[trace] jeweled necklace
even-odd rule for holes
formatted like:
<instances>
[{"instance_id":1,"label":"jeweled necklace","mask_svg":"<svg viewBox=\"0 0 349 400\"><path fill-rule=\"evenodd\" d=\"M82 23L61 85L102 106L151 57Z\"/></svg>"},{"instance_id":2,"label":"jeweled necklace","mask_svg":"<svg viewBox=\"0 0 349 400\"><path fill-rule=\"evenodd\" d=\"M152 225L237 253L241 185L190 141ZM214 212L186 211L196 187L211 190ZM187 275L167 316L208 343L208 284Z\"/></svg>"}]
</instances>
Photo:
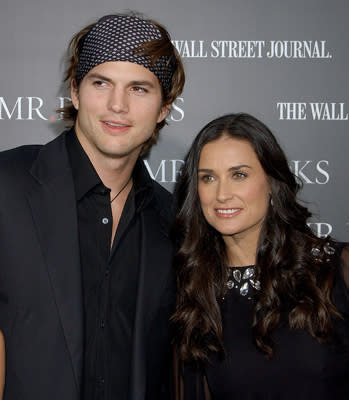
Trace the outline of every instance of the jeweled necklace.
<instances>
[{"instance_id":1,"label":"jeweled necklace","mask_svg":"<svg viewBox=\"0 0 349 400\"><path fill-rule=\"evenodd\" d=\"M254 265L251 265L243 267L235 267L229 266L229 274L228 279L226 283L228 290L230 290L234 288L238 291L241 296L246 296L249 292L250 286L256 290L260 290L260 282L254 279L255 273L254 269Z\"/></svg>"},{"instance_id":2,"label":"jeweled necklace","mask_svg":"<svg viewBox=\"0 0 349 400\"><path fill-rule=\"evenodd\" d=\"M131 180L132 176L132 174L126 183L116 195L111 199L110 204L118 197L127 186Z\"/></svg>"}]
</instances>

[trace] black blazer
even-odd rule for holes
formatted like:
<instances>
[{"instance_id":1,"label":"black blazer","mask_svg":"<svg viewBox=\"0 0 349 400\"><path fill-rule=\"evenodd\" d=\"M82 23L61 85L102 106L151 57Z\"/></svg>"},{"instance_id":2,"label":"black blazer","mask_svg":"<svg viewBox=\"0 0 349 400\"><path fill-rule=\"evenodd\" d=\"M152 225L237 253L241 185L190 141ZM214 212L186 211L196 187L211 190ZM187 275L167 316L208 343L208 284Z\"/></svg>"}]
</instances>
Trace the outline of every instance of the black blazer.
<instances>
[{"instance_id":1,"label":"black blazer","mask_svg":"<svg viewBox=\"0 0 349 400\"><path fill-rule=\"evenodd\" d=\"M26 146L0 153L0 328L5 335L7 363L4 400L80 400L83 358L83 313L75 191L65 143L65 133L45 146ZM167 399L166 386L169 351L168 321L174 305L174 274L172 268L172 247L168 234L171 217L171 195L154 181L154 197L141 214L142 236L140 246L141 260L137 299L130 379L131 385L130 400Z\"/></svg>"}]
</instances>

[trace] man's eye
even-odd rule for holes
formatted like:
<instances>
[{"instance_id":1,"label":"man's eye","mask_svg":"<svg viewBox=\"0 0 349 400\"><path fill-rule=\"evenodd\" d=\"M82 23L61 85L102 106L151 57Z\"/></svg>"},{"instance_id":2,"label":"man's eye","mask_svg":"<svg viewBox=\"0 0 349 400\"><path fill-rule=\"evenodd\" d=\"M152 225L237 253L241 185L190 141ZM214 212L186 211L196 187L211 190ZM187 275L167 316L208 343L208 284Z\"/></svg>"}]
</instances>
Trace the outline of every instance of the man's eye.
<instances>
[{"instance_id":1,"label":"man's eye","mask_svg":"<svg viewBox=\"0 0 349 400\"><path fill-rule=\"evenodd\" d=\"M101 80L96 80L98 81L94 81L93 84L94 86L99 87L104 87L108 84L106 82Z\"/></svg>"},{"instance_id":2,"label":"man's eye","mask_svg":"<svg viewBox=\"0 0 349 400\"><path fill-rule=\"evenodd\" d=\"M137 86L135 86L131 89L135 92L140 93L146 93L147 91L148 90L143 87Z\"/></svg>"}]
</instances>

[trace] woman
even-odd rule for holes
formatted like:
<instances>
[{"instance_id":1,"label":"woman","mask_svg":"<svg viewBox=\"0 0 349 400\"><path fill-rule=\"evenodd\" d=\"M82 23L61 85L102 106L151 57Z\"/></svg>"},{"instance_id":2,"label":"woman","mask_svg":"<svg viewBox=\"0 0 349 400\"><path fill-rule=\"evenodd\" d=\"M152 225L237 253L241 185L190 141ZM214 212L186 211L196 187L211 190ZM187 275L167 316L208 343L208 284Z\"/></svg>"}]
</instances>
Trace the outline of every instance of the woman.
<instances>
[{"instance_id":1,"label":"woman","mask_svg":"<svg viewBox=\"0 0 349 400\"><path fill-rule=\"evenodd\" d=\"M5 373L5 347L4 338L2 333L0 330L0 400L2 399L4 385Z\"/></svg>"},{"instance_id":2,"label":"woman","mask_svg":"<svg viewBox=\"0 0 349 400\"><path fill-rule=\"evenodd\" d=\"M349 393L349 304L347 287L349 280L349 247L315 236L306 223L311 213L295 199L300 186L290 170L285 156L273 135L264 124L248 114L232 114L216 119L205 126L196 138L187 156L176 194L179 209L174 229L177 245L176 264L178 271L178 295L176 312L173 317L177 354L180 361L178 394L181 399L271 399L344 399Z\"/></svg>"}]
</instances>

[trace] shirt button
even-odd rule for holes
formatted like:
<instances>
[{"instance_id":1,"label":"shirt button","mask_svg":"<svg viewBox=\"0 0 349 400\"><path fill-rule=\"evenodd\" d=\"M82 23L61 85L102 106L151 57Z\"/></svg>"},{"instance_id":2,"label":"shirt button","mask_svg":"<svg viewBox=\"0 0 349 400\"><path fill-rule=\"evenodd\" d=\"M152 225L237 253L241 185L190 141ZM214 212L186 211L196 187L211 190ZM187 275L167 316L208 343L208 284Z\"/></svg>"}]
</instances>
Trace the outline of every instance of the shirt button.
<instances>
[{"instance_id":1,"label":"shirt button","mask_svg":"<svg viewBox=\"0 0 349 400\"><path fill-rule=\"evenodd\" d=\"M100 327L103 328L105 327L105 322L103 321L100 322Z\"/></svg>"},{"instance_id":2,"label":"shirt button","mask_svg":"<svg viewBox=\"0 0 349 400\"><path fill-rule=\"evenodd\" d=\"M102 219L102 223L104 224L108 224L109 220L109 219L105 217Z\"/></svg>"},{"instance_id":3,"label":"shirt button","mask_svg":"<svg viewBox=\"0 0 349 400\"><path fill-rule=\"evenodd\" d=\"M97 379L97 383L99 386L103 386L105 382L106 381L102 378L104 377L98 377Z\"/></svg>"}]
</instances>

